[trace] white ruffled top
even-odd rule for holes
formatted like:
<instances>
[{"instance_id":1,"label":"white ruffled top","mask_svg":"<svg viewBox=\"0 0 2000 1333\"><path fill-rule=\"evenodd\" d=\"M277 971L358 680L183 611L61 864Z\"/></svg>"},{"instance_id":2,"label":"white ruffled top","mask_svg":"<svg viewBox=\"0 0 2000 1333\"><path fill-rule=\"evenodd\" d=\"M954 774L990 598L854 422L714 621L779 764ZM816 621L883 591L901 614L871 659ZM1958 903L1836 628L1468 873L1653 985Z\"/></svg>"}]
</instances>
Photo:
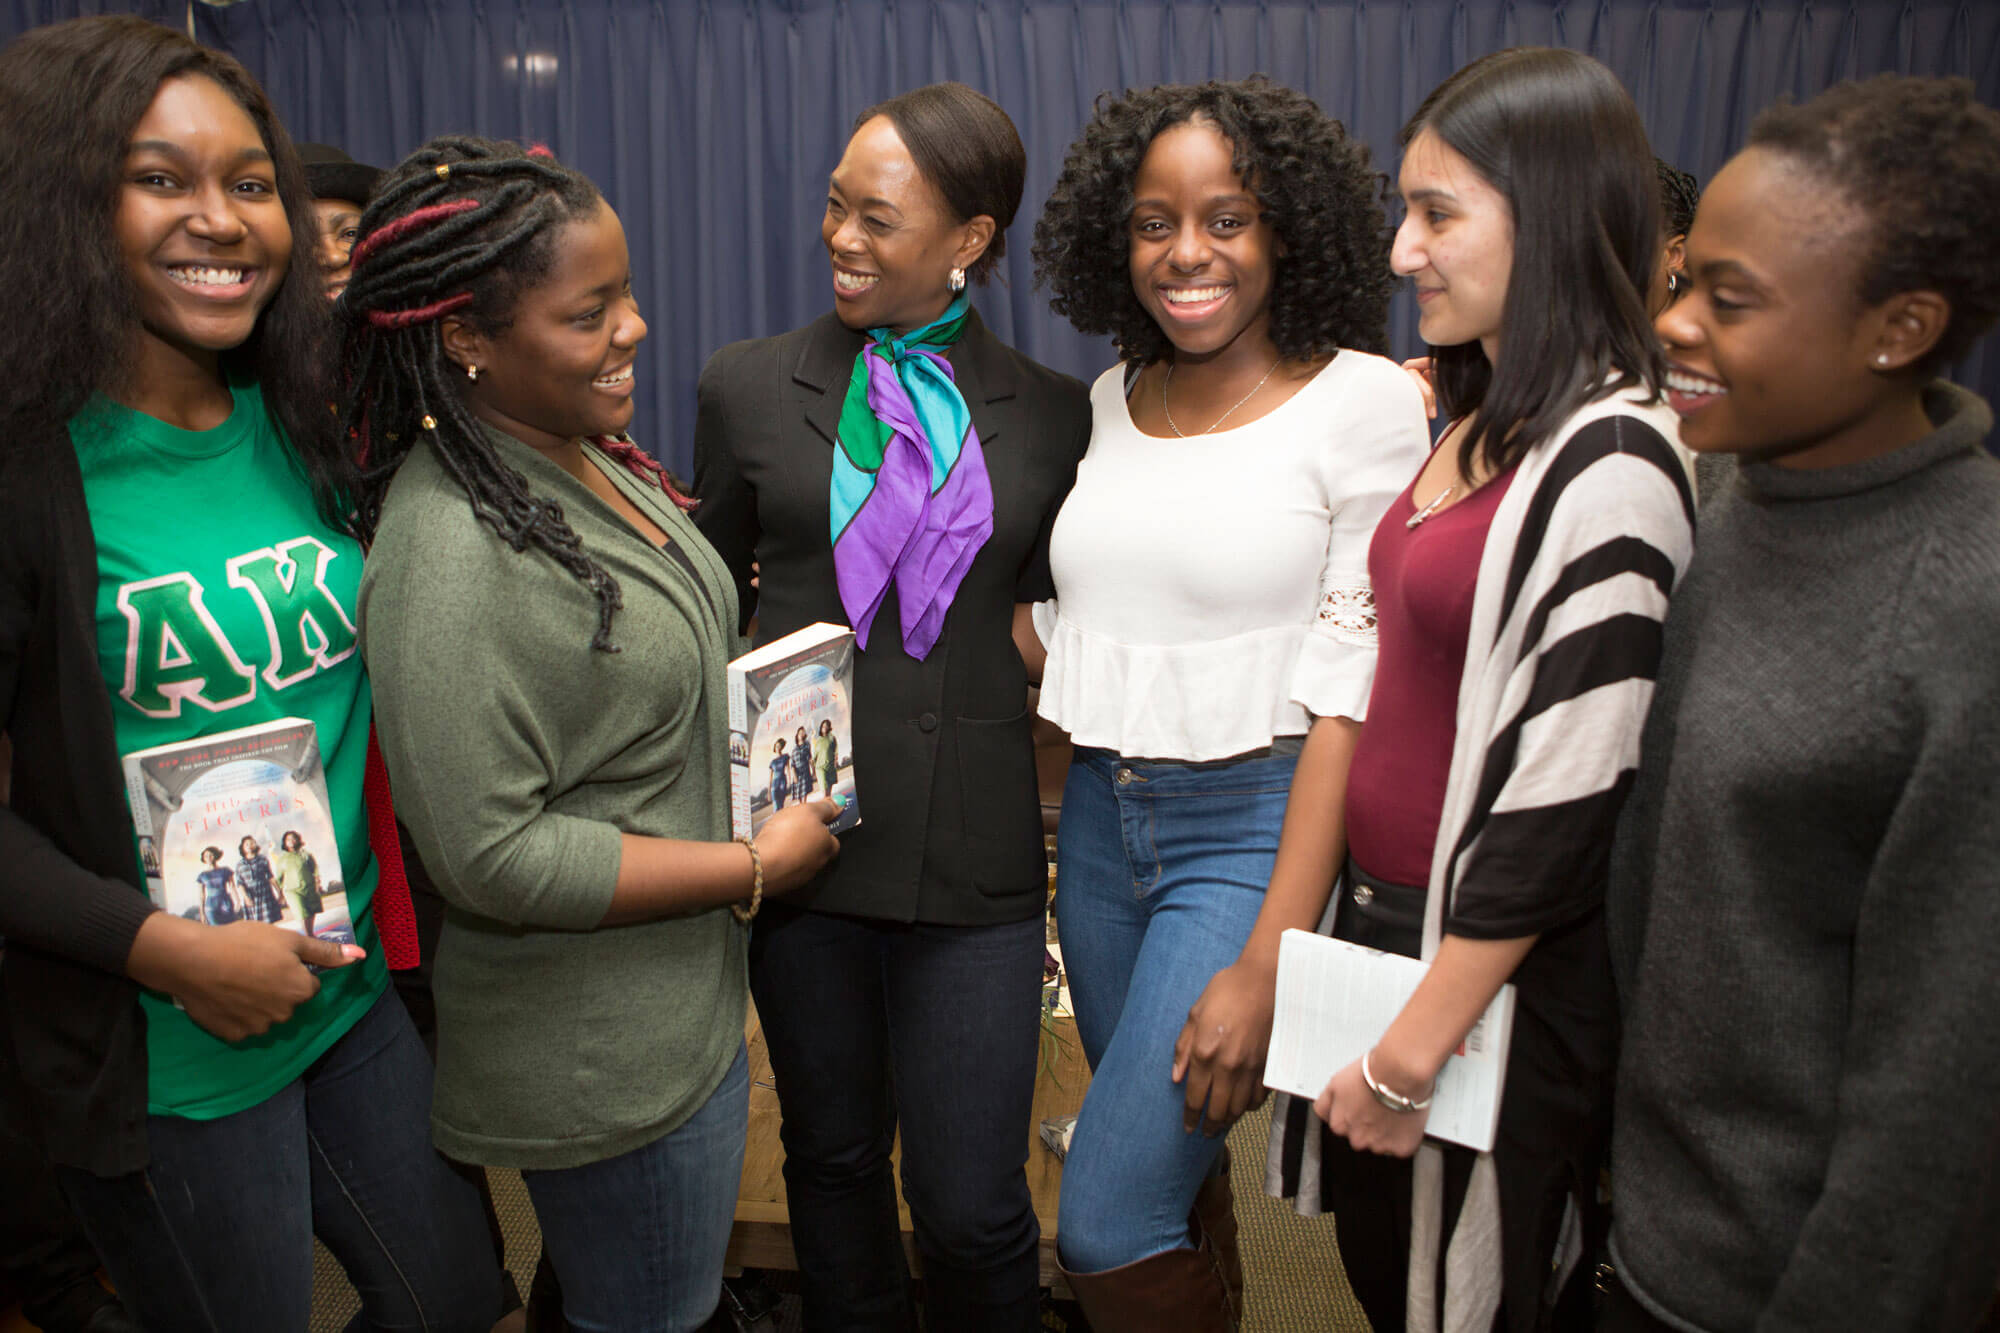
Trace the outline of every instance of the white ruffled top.
<instances>
[{"instance_id":1,"label":"white ruffled top","mask_svg":"<svg viewBox=\"0 0 2000 1333\"><path fill-rule=\"evenodd\" d=\"M1048 651L1039 711L1082 744L1136 757L1200 761L1240 754L1307 731L1313 716L1364 717L1376 661L1375 613L1367 566L1371 536L1385 509L1422 469L1431 445L1419 391L1397 364L1378 356L1345 349L1285 404L1244 426L1187 438L1157 438L1138 431L1125 402L1123 365L1106 370L1092 386L1093 438L1053 528L1050 551L1057 598L1035 606L1035 626Z\"/></svg>"}]
</instances>

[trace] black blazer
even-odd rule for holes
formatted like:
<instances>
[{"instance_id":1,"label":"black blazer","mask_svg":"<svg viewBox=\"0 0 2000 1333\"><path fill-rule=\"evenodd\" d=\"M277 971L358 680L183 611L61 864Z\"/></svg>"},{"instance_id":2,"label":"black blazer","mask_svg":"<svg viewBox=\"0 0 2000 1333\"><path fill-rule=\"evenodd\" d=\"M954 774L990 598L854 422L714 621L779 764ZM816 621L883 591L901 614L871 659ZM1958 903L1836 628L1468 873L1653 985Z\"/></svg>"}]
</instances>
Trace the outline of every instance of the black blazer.
<instances>
[{"instance_id":1,"label":"black blazer","mask_svg":"<svg viewBox=\"0 0 2000 1333\"><path fill-rule=\"evenodd\" d=\"M1043 910L1046 869L1023 664L1010 636L1014 605L1054 595L1048 567L1048 535L1089 440L1088 389L1004 346L974 313L948 357L984 451L994 496L994 532L967 572L930 656L919 662L903 652L897 598L892 587L872 623L870 649L857 655L854 695L854 760L861 820L828 870L787 901L810 908L902 921L973 925L1022 921ZM732 569L741 607L751 608L750 564L760 562L759 644L817 621L848 623L836 586L829 527L829 489L836 428L855 359L865 340L829 314L798 331L726 346L711 358L700 380L696 449L697 524Z\"/></svg>"}]
</instances>

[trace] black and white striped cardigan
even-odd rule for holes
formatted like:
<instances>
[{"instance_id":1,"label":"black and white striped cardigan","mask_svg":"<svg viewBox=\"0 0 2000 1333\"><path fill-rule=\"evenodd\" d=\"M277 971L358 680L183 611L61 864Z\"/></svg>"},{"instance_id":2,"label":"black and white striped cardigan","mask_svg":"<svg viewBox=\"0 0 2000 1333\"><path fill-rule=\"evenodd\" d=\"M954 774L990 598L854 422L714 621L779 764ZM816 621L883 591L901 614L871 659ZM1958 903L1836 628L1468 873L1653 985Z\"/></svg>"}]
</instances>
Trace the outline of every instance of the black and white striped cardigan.
<instances>
[{"instance_id":1,"label":"black and white striped cardigan","mask_svg":"<svg viewBox=\"0 0 2000 1333\"><path fill-rule=\"evenodd\" d=\"M1491 521L1477 576L1446 794L1429 881L1422 956L1435 954L1450 903L1469 881L1490 893L1511 883L1539 892L1604 866L1618 811L1636 771L1640 732L1653 689L1669 595L1691 556L1694 508L1689 463L1678 445L1678 419L1668 407L1629 389L1592 402L1525 457ZM1408 1328L1415 1333L1463 1333L1490 1328L1500 1292L1498 1197L1490 1154L1479 1160L1446 1254L1445 1310L1437 1310L1435 1272L1441 1253L1442 1157L1429 1140L1419 1152L1414 1195ZM1274 1106L1266 1188L1318 1214L1322 1123L1290 1114L1282 1094ZM1595 431L1578 440L1582 427L1604 419L1642 423L1651 429ZM1292 1145L1290 1126L1304 1126L1303 1143Z\"/></svg>"}]
</instances>

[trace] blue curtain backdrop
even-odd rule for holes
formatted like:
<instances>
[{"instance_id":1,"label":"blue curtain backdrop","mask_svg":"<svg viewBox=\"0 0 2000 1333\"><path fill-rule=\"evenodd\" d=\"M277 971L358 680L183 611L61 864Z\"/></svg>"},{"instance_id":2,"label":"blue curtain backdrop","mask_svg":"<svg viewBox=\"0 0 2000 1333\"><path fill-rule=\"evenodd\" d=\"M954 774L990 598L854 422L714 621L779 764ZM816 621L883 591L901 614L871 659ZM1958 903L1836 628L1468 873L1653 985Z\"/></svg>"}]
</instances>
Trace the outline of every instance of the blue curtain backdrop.
<instances>
[{"instance_id":1,"label":"blue curtain backdrop","mask_svg":"<svg viewBox=\"0 0 2000 1333\"><path fill-rule=\"evenodd\" d=\"M998 335L1039 359L1088 379L1110 361L1109 344L1081 337L1049 312L1026 259L1035 220L1068 146L1102 90L1264 72L1313 96L1394 169L1396 131L1429 89L1471 58L1512 44L1563 44L1604 60L1630 87L1661 155L1706 180L1740 143L1754 112L1781 96L1807 97L1840 79L1890 72L1969 76L1986 103L2000 105L2000 4L1985 0L1340 0L1331 3L969 0L652 0L252 0L223 9L181 0L0 0L0 38L42 22L89 13L136 12L181 27L236 55L263 80L296 138L339 143L362 159L388 165L432 134L458 130L546 143L599 184L624 219L651 338L642 352L637 436L679 471L691 464L694 382L707 355L728 341L786 330L830 307L829 271L817 237L826 179L858 109L930 80L959 79L993 96L1015 119L1028 152L1027 190L999 283L976 298ZM2000 402L2000 352L1990 340L1957 369L1957 377ZM1399 352L1418 351L1408 294L1398 297L1392 334Z\"/></svg>"}]
</instances>

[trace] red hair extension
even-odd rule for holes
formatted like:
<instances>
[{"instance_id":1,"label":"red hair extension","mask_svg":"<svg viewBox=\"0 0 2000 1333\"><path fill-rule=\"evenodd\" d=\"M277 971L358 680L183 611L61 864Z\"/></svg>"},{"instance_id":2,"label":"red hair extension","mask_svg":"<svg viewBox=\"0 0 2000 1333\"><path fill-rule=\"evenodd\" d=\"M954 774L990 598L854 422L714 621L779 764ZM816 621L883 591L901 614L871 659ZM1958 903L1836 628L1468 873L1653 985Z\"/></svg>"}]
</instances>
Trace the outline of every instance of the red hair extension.
<instances>
[{"instance_id":1,"label":"red hair extension","mask_svg":"<svg viewBox=\"0 0 2000 1333\"><path fill-rule=\"evenodd\" d=\"M643 481L650 481L659 486L671 501L684 512L691 512L698 506L698 501L681 493L664 467L630 441L608 436L597 436L595 441L605 452L624 465Z\"/></svg>"},{"instance_id":2,"label":"red hair extension","mask_svg":"<svg viewBox=\"0 0 2000 1333\"><path fill-rule=\"evenodd\" d=\"M387 223L363 239L354 247L350 259L351 266L359 267L368 256L384 245L425 227L436 221L479 207L479 201L468 196L426 206Z\"/></svg>"},{"instance_id":3,"label":"red hair extension","mask_svg":"<svg viewBox=\"0 0 2000 1333\"><path fill-rule=\"evenodd\" d=\"M468 290L424 306L398 311L369 310L365 315L372 326L384 329L397 329L431 321L472 303L473 295Z\"/></svg>"}]
</instances>

